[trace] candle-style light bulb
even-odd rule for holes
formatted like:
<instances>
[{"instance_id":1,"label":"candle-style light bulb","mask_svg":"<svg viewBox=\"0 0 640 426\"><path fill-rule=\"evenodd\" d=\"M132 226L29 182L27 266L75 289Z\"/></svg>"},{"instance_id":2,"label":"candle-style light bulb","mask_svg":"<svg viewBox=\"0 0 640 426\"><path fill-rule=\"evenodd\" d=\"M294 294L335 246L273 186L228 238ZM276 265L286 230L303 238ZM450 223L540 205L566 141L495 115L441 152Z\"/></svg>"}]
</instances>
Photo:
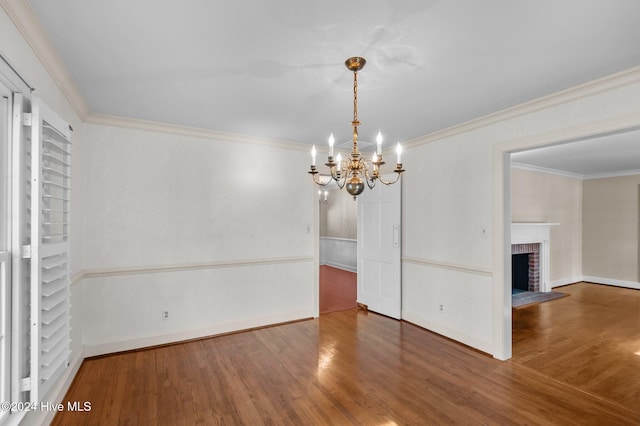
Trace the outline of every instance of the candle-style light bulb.
<instances>
[{"instance_id":1,"label":"candle-style light bulb","mask_svg":"<svg viewBox=\"0 0 640 426\"><path fill-rule=\"evenodd\" d=\"M337 168L338 172L339 171L341 170L341 166L342 158L340 153L339 152L336 158Z\"/></svg>"},{"instance_id":2,"label":"candle-style light bulb","mask_svg":"<svg viewBox=\"0 0 640 426\"><path fill-rule=\"evenodd\" d=\"M329 148L329 156L332 157L333 157L333 153L335 140L333 134L332 132L328 140Z\"/></svg>"},{"instance_id":3,"label":"candle-style light bulb","mask_svg":"<svg viewBox=\"0 0 640 426\"><path fill-rule=\"evenodd\" d=\"M377 155L380 155L382 152L382 137L380 129L376 137L377 146L376 151Z\"/></svg>"},{"instance_id":4,"label":"candle-style light bulb","mask_svg":"<svg viewBox=\"0 0 640 426\"><path fill-rule=\"evenodd\" d=\"M376 153L375 152L372 156L372 163L376 163L378 160L378 154Z\"/></svg>"},{"instance_id":5,"label":"candle-style light bulb","mask_svg":"<svg viewBox=\"0 0 640 426\"><path fill-rule=\"evenodd\" d=\"M329 192L325 190L324 193L324 201L327 201L328 193Z\"/></svg>"},{"instance_id":6,"label":"candle-style light bulb","mask_svg":"<svg viewBox=\"0 0 640 426\"><path fill-rule=\"evenodd\" d=\"M311 151L312 161L311 165L314 166L316 165L316 156L317 152L316 150L315 143L312 147Z\"/></svg>"},{"instance_id":7,"label":"candle-style light bulb","mask_svg":"<svg viewBox=\"0 0 640 426\"><path fill-rule=\"evenodd\" d=\"M397 160L397 164L401 164L402 162L401 157L402 151L402 147L400 143L398 141L396 148Z\"/></svg>"}]
</instances>

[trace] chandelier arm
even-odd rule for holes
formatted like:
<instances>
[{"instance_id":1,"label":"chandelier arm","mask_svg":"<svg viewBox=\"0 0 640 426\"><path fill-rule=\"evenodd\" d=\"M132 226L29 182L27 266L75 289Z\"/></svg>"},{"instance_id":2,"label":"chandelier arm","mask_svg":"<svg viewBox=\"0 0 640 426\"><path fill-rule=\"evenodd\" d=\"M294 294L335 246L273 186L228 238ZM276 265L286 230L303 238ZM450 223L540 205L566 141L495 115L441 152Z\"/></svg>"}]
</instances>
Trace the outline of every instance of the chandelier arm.
<instances>
[{"instance_id":1,"label":"chandelier arm","mask_svg":"<svg viewBox=\"0 0 640 426\"><path fill-rule=\"evenodd\" d=\"M312 173L313 180L315 184L321 187L323 187L327 185L331 182L331 179L324 183L320 180L318 179L317 175L319 175L319 173L314 173L313 175Z\"/></svg>"},{"instance_id":2,"label":"chandelier arm","mask_svg":"<svg viewBox=\"0 0 640 426\"><path fill-rule=\"evenodd\" d=\"M396 176L394 180L386 181L381 177L383 176L379 176L378 179L381 182L386 185L390 185L395 183L400 179L401 175L402 172L400 172L396 170L397 171L393 171L396 173Z\"/></svg>"},{"instance_id":3,"label":"chandelier arm","mask_svg":"<svg viewBox=\"0 0 640 426\"><path fill-rule=\"evenodd\" d=\"M346 170L343 170L342 165L343 164L336 164L335 167L330 167L330 171L332 179L336 182L337 186L341 189L345 186L346 182L347 178L346 180L347 175Z\"/></svg>"},{"instance_id":4,"label":"chandelier arm","mask_svg":"<svg viewBox=\"0 0 640 426\"><path fill-rule=\"evenodd\" d=\"M373 189L374 188L376 183L376 178L374 174L374 176L370 176L369 172L366 168L365 171L365 178L367 185L370 189Z\"/></svg>"},{"instance_id":5,"label":"chandelier arm","mask_svg":"<svg viewBox=\"0 0 640 426\"><path fill-rule=\"evenodd\" d=\"M329 185L329 182L331 182L331 179L323 183L321 180L316 180L314 177L313 181L314 181L316 185L321 186L325 186Z\"/></svg>"},{"instance_id":6,"label":"chandelier arm","mask_svg":"<svg viewBox=\"0 0 640 426\"><path fill-rule=\"evenodd\" d=\"M340 179L337 168L330 168L330 174L333 180L337 181ZM340 173L341 175L341 172Z\"/></svg>"}]
</instances>

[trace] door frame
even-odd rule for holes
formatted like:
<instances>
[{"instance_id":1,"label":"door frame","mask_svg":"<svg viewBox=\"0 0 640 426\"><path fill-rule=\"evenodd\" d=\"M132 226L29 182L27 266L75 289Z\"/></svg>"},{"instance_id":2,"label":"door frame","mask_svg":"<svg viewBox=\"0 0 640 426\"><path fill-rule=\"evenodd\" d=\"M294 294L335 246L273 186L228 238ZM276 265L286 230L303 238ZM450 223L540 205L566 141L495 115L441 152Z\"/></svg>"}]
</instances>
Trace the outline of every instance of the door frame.
<instances>
[{"instance_id":1,"label":"door frame","mask_svg":"<svg viewBox=\"0 0 640 426\"><path fill-rule=\"evenodd\" d=\"M556 130L546 133L494 145L492 149L492 168L493 218L492 228L493 250L492 254L494 275L493 286L493 316L492 321L493 327L493 357L502 360L506 360L512 357L512 317L511 294L511 178L510 174L511 164L511 153L540 147L589 139L595 137L634 130L640 130L640 113L620 119L619 117L580 125L561 131Z\"/></svg>"}]
</instances>

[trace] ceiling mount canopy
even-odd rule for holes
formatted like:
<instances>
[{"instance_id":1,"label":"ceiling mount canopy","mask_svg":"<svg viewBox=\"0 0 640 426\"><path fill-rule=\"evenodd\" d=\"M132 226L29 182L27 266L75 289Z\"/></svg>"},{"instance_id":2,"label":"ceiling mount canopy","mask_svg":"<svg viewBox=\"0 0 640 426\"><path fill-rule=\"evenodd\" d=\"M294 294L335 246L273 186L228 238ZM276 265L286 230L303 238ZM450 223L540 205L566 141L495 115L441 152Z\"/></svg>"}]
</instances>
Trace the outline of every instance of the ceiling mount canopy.
<instances>
[{"instance_id":1,"label":"ceiling mount canopy","mask_svg":"<svg viewBox=\"0 0 640 426\"><path fill-rule=\"evenodd\" d=\"M350 57L352 58L348 58L345 62L346 67L351 71L354 72L360 71L365 66L366 62L365 58L359 57Z\"/></svg>"},{"instance_id":2,"label":"ceiling mount canopy","mask_svg":"<svg viewBox=\"0 0 640 426\"><path fill-rule=\"evenodd\" d=\"M385 181L380 174L380 166L384 165L382 153L382 136L380 130L376 138L377 146L372 159L368 161L363 157L358 148L358 127L360 123L358 119L357 86L357 73L366 65L366 60L361 57L350 57L345 62L345 66L354 74L353 85L353 119L351 123L353 128L353 146L350 156L343 161L340 153L334 158L334 138L332 133L329 138L329 155L326 165L329 169L330 179L323 181L318 175L316 164L316 149L314 144L311 151L312 161L309 173L317 185L324 186L335 180L340 189L346 186L346 190L355 200L364 190L364 182L372 189L378 180L387 186L399 180L403 172L401 158L401 146L398 142L396 150L397 154L396 167L393 171L397 174L393 180Z\"/></svg>"}]
</instances>

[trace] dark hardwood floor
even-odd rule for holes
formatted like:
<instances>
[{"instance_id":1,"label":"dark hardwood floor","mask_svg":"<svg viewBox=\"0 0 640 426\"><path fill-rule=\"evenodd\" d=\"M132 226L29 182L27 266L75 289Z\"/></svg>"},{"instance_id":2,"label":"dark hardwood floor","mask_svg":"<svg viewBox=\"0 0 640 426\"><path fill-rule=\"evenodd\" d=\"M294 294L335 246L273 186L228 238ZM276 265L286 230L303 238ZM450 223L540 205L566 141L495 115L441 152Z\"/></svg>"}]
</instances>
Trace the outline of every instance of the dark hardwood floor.
<instances>
[{"instance_id":1,"label":"dark hardwood floor","mask_svg":"<svg viewBox=\"0 0 640 426\"><path fill-rule=\"evenodd\" d=\"M514 359L504 363L411 324L354 309L321 315L316 319L151 349L85 360L65 399L69 401L91 401L91 412L58 414L53 424L140 425L246 425L279 424L293 425L360 424L364 425L517 424L540 425L640 425L639 380L639 292L581 284L570 290L572 296L514 312Z\"/></svg>"}]
</instances>

